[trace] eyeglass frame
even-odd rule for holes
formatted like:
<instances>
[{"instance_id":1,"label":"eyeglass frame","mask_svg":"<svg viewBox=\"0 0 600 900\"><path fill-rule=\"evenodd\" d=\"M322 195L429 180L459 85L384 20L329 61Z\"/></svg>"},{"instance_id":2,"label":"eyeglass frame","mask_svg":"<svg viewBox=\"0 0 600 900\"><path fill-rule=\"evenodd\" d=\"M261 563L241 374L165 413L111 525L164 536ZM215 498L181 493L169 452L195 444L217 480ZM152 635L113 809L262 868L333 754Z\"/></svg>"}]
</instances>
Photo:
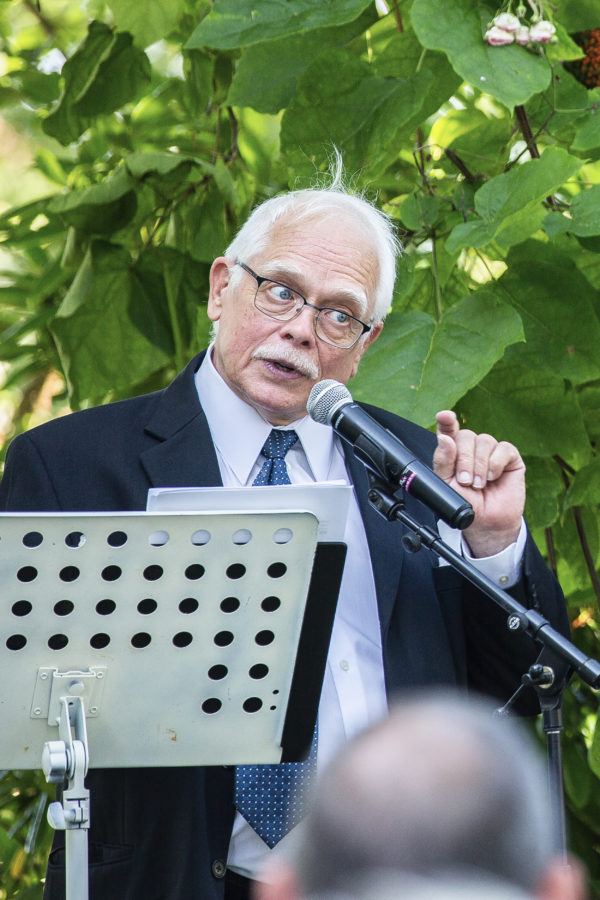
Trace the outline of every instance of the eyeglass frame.
<instances>
[{"instance_id":1,"label":"eyeglass frame","mask_svg":"<svg viewBox=\"0 0 600 900\"><path fill-rule=\"evenodd\" d=\"M239 266L256 280L257 284L253 302L256 309L265 315L277 321L291 321L299 316L305 306L317 311L315 318L315 335L323 342L340 350L351 350L365 334L372 330L372 325L365 323L357 317L336 308L327 306L319 307L311 303L297 290L282 282L259 275L246 264L240 260L236 260L235 264ZM342 312L349 318L359 323L363 330L349 346L342 347L322 337L317 330L318 319L322 311ZM266 312L256 302L260 288L263 283L275 284L289 290L304 302L290 318L284 319Z\"/></svg>"}]
</instances>

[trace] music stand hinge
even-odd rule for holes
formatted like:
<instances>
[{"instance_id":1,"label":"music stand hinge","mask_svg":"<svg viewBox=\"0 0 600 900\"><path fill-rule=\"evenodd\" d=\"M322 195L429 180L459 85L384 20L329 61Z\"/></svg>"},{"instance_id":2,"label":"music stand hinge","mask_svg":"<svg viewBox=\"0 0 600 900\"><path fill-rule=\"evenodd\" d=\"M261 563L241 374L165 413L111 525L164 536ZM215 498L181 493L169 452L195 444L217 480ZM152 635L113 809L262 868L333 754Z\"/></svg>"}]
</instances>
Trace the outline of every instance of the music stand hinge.
<instances>
[{"instance_id":1,"label":"music stand hinge","mask_svg":"<svg viewBox=\"0 0 600 900\"><path fill-rule=\"evenodd\" d=\"M30 717L36 719L47 719L49 725L56 726L60 722L61 708L61 700L66 697L79 697L84 701L85 717L97 717L100 712L102 696L107 672L107 666L95 666L85 671L72 670L60 672L57 667L39 667L32 702Z\"/></svg>"}]
</instances>

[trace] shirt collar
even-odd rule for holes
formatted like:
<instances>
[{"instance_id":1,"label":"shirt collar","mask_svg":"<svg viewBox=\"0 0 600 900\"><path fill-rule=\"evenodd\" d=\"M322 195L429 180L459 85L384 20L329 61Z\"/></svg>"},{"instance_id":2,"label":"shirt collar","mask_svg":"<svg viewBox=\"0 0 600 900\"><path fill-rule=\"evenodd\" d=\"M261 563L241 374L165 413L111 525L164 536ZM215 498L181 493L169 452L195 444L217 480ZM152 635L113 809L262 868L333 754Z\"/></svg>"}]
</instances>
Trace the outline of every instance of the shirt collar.
<instances>
[{"instance_id":1,"label":"shirt collar","mask_svg":"<svg viewBox=\"0 0 600 900\"><path fill-rule=\"evenodd\" d=\"M262 418L257 411L234 393L217 371L212 360L212 343L194 377L199 399L205 413L215 447L243 485L248 481L250 473L273 426ZM316 482L328 480L334 452L334 433L330 426L317 423L307 415L288 426L296 431Z\"/></svg>"}]
</instances>

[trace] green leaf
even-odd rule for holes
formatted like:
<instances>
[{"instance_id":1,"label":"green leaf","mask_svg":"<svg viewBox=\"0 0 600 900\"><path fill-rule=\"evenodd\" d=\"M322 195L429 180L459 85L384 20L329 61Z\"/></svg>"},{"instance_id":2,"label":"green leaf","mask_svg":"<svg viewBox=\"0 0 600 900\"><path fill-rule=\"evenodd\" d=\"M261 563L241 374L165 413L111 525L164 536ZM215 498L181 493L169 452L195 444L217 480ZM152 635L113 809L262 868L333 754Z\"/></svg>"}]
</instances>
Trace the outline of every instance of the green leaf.
<instances>
[{"instance_id":1,"label":"green leaf","mask_svg":"<svg viewBox=\"0 0 600 900\"><path fill-rule=\"evenodd\" d=\"M492 175L497 174L502 167L502 151L509 141L511 129L509 117L496 117L488 116L476 109L466 110L451 109L436 120L431 128L430 141L442 152L449 149L455 153L474 176L483 173ZM456 172L456 168L442 156L440 162L447 171Z\"/></svg>"},{"instance_id":2,"label":"green leaf","mask_svg":"<svg viewBox=\"0 0 600 900\"><path fill-rule=\"evenodd\" d=\"M525 515L530 529L551 527L557 520L560 510L560 499L565 492L560 470L553 460L534 457L529 457L525 460L527 468L526 476L527 490L527 495Z\"/></svg>"},{"instance_id":3,"label":"green leaf","mask_svg":"<svg viewBox=\"0 0 600 900\"><path fill-rule=\"evenodd\" d=\"M448 206L441 199L415 191L407 197L401 205L399 212L400 219L407 228L415 232L433 227L442 217Z\"/></svg>"},{"instance_id":4,"label":"green leaf","mask_svg":"<svg viewBox=\"0 0 600 900\"><path fill-rule=\"evenodd\" d=\"M567 493L565 504L567 508L574 506L588 506L594 504L600 504L600 458L597 457L593 462L579 470L574 477Z\"/></svg>"},{"instance_id":5,"label":"green leaf","mask_svg":"<svg viewBox=\"0 0 600 900\"><path fill-rule=\"evenodd\" d=\"M431 81L431 74L422 71L409 79L385 79L375 76L370 66L344 50L333 50L314 61L298 82L297 91L282 119L281 146L289 162L301 165L311 158L321 160L333 143L342 151L347 169L354 170L364 167L369 159L372 166L381 166L398 154L396 148L400 133L412 129L418 120L423 101ZM328 94L323 94L323 84L328 84ZM336 79L331 79L331 71L336 71Z\"/></svg>"},{"instance_id":6,"label":"green leaf","mask_svg":"<svg viewBox=\"0 0 600 900\"><path fill-rule=\"evenodd\" d=\"M99 22L91 22L86 41L63 66L64 90L58 105L42 123L44 131L65 145L77 139L98 114L113 112L135 97L140 89L150 81L150 65L145 53L133 46L132 36L127 33L115 33L107 26Z\"/></svg>"},{"instance_id":7,"label":"green leaf","mask_svg":"<svg viewBox=\"0 0 600 900\"><path fill-rule=\"evenodd\" d=\"M592 777L590 769L595 770L589 754L588 759L577 741L571 740L564 743L564 780L566 793L569 799L577 809L583 809L588 803L592 789Z\"/></svg>"},{"instance_id":8,"label":"green leaf","mask_svg":"<svg viewBox=\"0 0 600 900\"><path fill-rule=\"evenodd\" d=\"M191 159L181 155L167 152L147 152L137 151L125 156L125 165L128 172L135 178L150 186L155 192L161 202L171 201L176 190L187 178L191 170L198 165L203 171L212 171L212 167L200 160Z\"/></svg>"},{"instance_id":9,"label":"green leaf","mask_svg":"<svg viewBox=\"0 0 600 900\"><path fill-rule=\"evenodd\" d=\"M510 109L523 104L533 95L545 89L549 83L551 75L550 67L544 58L531 53L521 46L492 47L485 42L483 36L488 22L494 15L492 7L484 7L476 0L414 0L412 11L412 22L417 35L425 47L445 52L456 72L474 87L490 94Z\"/></svg>"},{"instance_id":10,"label":"green leaf","mask_svg":"<svg viewBox=\"0 0 600 900\"><path fill-rule=\"evenodd\" d=\"M192 257L196 260L209 263L224 252L227 243L225 201L215 182L211 183L202 203L195 203L187 216L187 236L185 247Z\"/></svg>"},{"instance_id":11,"label":"green leaf","mask_svg":"<svg viewBox=\"0 0 600 900\"><path fill-rule=\"evenodd\" d=\"M585 152L600 147L600 87L588 92L589 103L586 115L580 119L572 146L574 150Z\"/></svg>"},{"instance_id":12,"label":"green leaf","mask_svg":"<svg viewBox=\"0 0 600 900\"><path fill-rule=\"evenodd\" d=\"M572 32L581 31L598 27L598 21L599 21L597 0L561 0L560 9L560 19L567 31Z\"/></svg>"},{"instance_id":13,"label":"green leaf","mask_svg":"<svg viewBox=\"0 0 600 900\"><path fill-rule=\"evenodd\" d=\"M475 209L484 220L489 221L501 220L512 214L519 213L525 205L543 200L570 178L581 168L582 161L570 155L561 148L548 147L539 159L532 159L520 165L516 165L508 172L497 176L486 183L475 194Z\"/></svg>"},{"instance_id":14,"label":"green leaf","mask_svg":"<svg viewBox=\"0 0 600 900\"><path fill-rule=\"evenodd\" d=\"M379 77L409 78L419 71L427 71L433 76L428 94L423 101L423 118L433 114L450 98L460 85L461 79L453 70L445 54L431 51L425 53L422 45L415 34L412 23L407 16L404 20L404 30L399 34L394 16L386 16L369 31L369 46L373 48L373 52L369 59ZM378 48L378 36L380 41L386 41L382 47Z\"/></svg>"},{"instance_id":15,"label":"green leaf","mask_svg":"<svg viewBox=\"0 0 600 900\"><path fill-rule=\"evenodd\" d=\"M476 249L484 246L488 244L493 240L497 230L497 225L494 223L484 222L480 220L476 220L458 224L453 228L447 240L446 244L449 251L453 253L467 247Z\"/></svg>"},{"instance_id":16,"label":"green leaf","mask_svg":"<svg viewBox=\"0 0 600 900\"><path fill-rule=\"evenodd\" d=\"M215 0L213 9L194 31L185 46L186 49L209 47L222 50L247 46L301 33L325 26L340 26L354 21L372 0L338 0L334 3L314 3L314 0L288 0L284 4L278 0L263 0L259 4L254 0Z\"/></svg>"},{"instance_id":17,"label":"green leaf","mask_svg":"<svg viewBox=\"0 0 600 900\"><path fill-rule=\"evenodd\" d=\"M166 310L158 308L143 289L127 252L122 248L103 242L95 242L91 246L53 322L52 327L68 382L73 405L78 408L84 401L99 402L110 396L130 395L133 386L164 366L169 361L173 348L169 341Z\"/></svg>"},{"instance_id":18,"label":"green leaf","mask_svg":"<svg viewBox=\"0 0 600 900\"><path fill-rule=\"evenodd\" d=\"M457 411L468 427L476 432L490 432L498 439L513 442L524 456L551 456L559 453L565 459L576 453L589 454L589 442L575 396L561 378L535 368L522 366L506 358L512 348L508 348L505 359L501 360L485 378L458 403Z\"/></svg>"},{"instance_id":19,"label":"green leaf","mask_svg":"<svg viewBox=\"0 0 600 900\"><path fill-rule=\"evenodd\" d=\"M527 106L527 116L533 133L543 132L554 136L562 146L568 146L572 141L575 129L589 117L590 98L588 90L569 71L562 67L556 71L556 76L547 90L533 98Z\"/></svg>"},{"instance_id":20,"label":"green leaf","mask_svg":"<svg viewBox=\"0 0 600 900\"><path fill-rule=\"evenodd\" d=\"M545 246L531 241L515 254L508 257L509 268L498 283L504 297L515 309L521 317L525 331L526 343L507 351L507 358L523 366L534 366L554 375L566 378L576 384L600 378L600 322L590 300L591 288L570 260L555 251L545 252Z\"/></svg>"},{"instance_id":21,"label":"green leaf","mask_svg":"<svg viewBox=\"0 0 600 900\"><path fill-rule=\"evenodd\" d=\"M586 237L600 234L600 185L593 185L575 196L571 205L571 223L568 230L579 237Z\"/></svg>"},{"instance_id":22,"label":"green leaf","mask_svg":"<svg viewBox=\"0 0 600 900\"><path fill-rule=\"evenodd\" d=\"M229 106L249 106L261 112L275 114L286 106L295 92L297 80L317 57L333 49L342 47L357 35L362 34L376 17L374 6L348 25L316 29L305 34L294 35L249 47L243 54L236 68L227 100Z\"/></svg>"},{"instance_id":23,"label":"green leaf","mask_svg":"<svg viewBox=\"0 0 600 900\"><path fill-rule=\"evenodd\" d=\"M83 232L91 234L102 234L116 231L125 226L135 216L136 206L136 196L132 180L124 169L119 169L114 176L101 183L79 192L73 192L53 197L48 204L48 211L52 214L58 215L67 226L72 226Z\"/></svg>"},{"instance_id":24,"label":"green leaf","mask_svg":"<svg viewBox=\"0 0 600 900\"><path fill-rule=\"evenodd\" d=\"M545 50L548 59L552 62L560 62L581 58L584 54L582 48L571 38L563 24L557 18L554 23L556 28L555 35L555 41L546 45Z\"/></svg>"},{"instance_id":25,"label":"green leaf","mask_svg":"<svg viewBox=\"0 0 600 900\"><path fill-rule=\"evenodd\" d=\"M581 543L581 535L572 510L568 510L564 516L562 521L553 526L553 531L556 549L563 565L559 569L559 581L568 578L572 586L578 589L584 589L589 586L590 576L588 567ZM580 523L583 529L592 560L597 561L600 544L598 530L598 515L596 509L581 508L579 512ZM562 570L566 570L567 576L565 577Z\"/></svg>"},{"instance_id":26,"label":"green leaf","mask_svg":"<svg viewBox=\"0 0 600 900\"><path fill-rule=\"evenodd\" d=\"M197 50L188 50L183 57L185 81L188 90L192 111L195 116L200 116L204 114L209 104L212 88L212 79L215 61L210 53Z\"/></svg>"},{"instance_id":27,"label":"green leaf","mask_svg":"<svg viewBox=\"0 0 600 900\"><path fill-rule=\"evenodd\" d=\"M393 411L426 426L432 425L437 410L451 407L486 374L503 354L508 344L524 339L520 319L498 296L492 288L484 288L453 305L444 315L439 325L424 313L389 314L381 336L365 356L355 382L357 387L353 392L356 399L378 396L378 401Z\"/></svg>"},{"instance_id":28,"label":"green leaf","mask_svg":"<svg viewBox=\"0 0 600 900\"><path fill-rule=\"evenodd\" d=\"M598 718L597 718L591 745L588 752L588 762L590 768L597 778L600 778L600 724Z\"/></svg>"},{"instance_id":29,"label":"green leaf","mask_svg":"<svg viewBox=\"0 0 600 900\"><path fill-rule=\"evenodd\" d=\"M166 315L165 302L165 293L167 294L168 318L164 325L165 331L173 334L176 367L181 370L191 356L208 345L208 333L212 324L206 313L206 300L208 296L208 283L209 267L172 247L161 246L142 255L136 265L135 272L148 296L152 298L152 306Z\"/></svg>"},{"instance_id":30,"label":"green leaf","mask_svg":"<svg viewBox=\"0 0 600 900\"><path fill-rule=\"evenodd\" d=\"M150 3L132 3L128 0L110 0L110 4L118 30L128 31L133 35L136 44L142 48L168 37L175 28L186 10L185 0L154 0Z\"/></svg>"},{"instance_id":31,"label":"green leaf","mask_svg":"<svg viewBox=\"0 0 600 900\"><path fill-rule=\"evenodd\" d=\"M560 148L548 147L540 159L533 159L512 168L509 172L498 175L486 182L475 194L475 209L484 222L469 222L455 226L448 240L448 250L454 252L467 246L480 247L496 238L501 246L506 248L522 241L533 234L541 227L545 214L541 202L560 187L581 168L582 161L570 155Z\"/></svg>"},{"instance_id":32,"label":"green leaf","mask_svg":"<svg viewBox=\"0 0 600 900\"><path fill-rule=\"evenodd\" d=\"M151 174L156 174L160 176L169 175L180 168L184 170L180 177L187 175L191 166L195 161L179 154L164 152L148 152L136 151L127 155L125 159L125 164L132 177L142 179Z\"/></svg>"}]
</instances>

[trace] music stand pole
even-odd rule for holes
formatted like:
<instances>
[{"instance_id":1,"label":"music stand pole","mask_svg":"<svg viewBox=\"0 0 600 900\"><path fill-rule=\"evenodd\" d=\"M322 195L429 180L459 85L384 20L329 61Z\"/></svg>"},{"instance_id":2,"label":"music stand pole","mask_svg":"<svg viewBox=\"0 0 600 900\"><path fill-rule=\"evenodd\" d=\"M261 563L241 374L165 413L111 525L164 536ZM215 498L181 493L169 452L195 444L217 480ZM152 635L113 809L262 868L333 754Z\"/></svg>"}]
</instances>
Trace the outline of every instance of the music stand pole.
<instances>
[{"instance_id":1,"label":"music stand pole","mask_svg":"<svg viewBox=\"0 0 600 900\"><path fill-rule=\"evenodd\" d=\"M88 840L89 818L89 791L84 784L88 763L88 754L85 712L82 698L75 695L61 698L59 728L60 741L45 742L42 758L42 768L48 782L60 784L67 780L67 787L62 794L62 800L51 803L48 812L48 820L55 829L65 830L65 852L66 900L88 900Z\"/></svg>"}]
</instances>

